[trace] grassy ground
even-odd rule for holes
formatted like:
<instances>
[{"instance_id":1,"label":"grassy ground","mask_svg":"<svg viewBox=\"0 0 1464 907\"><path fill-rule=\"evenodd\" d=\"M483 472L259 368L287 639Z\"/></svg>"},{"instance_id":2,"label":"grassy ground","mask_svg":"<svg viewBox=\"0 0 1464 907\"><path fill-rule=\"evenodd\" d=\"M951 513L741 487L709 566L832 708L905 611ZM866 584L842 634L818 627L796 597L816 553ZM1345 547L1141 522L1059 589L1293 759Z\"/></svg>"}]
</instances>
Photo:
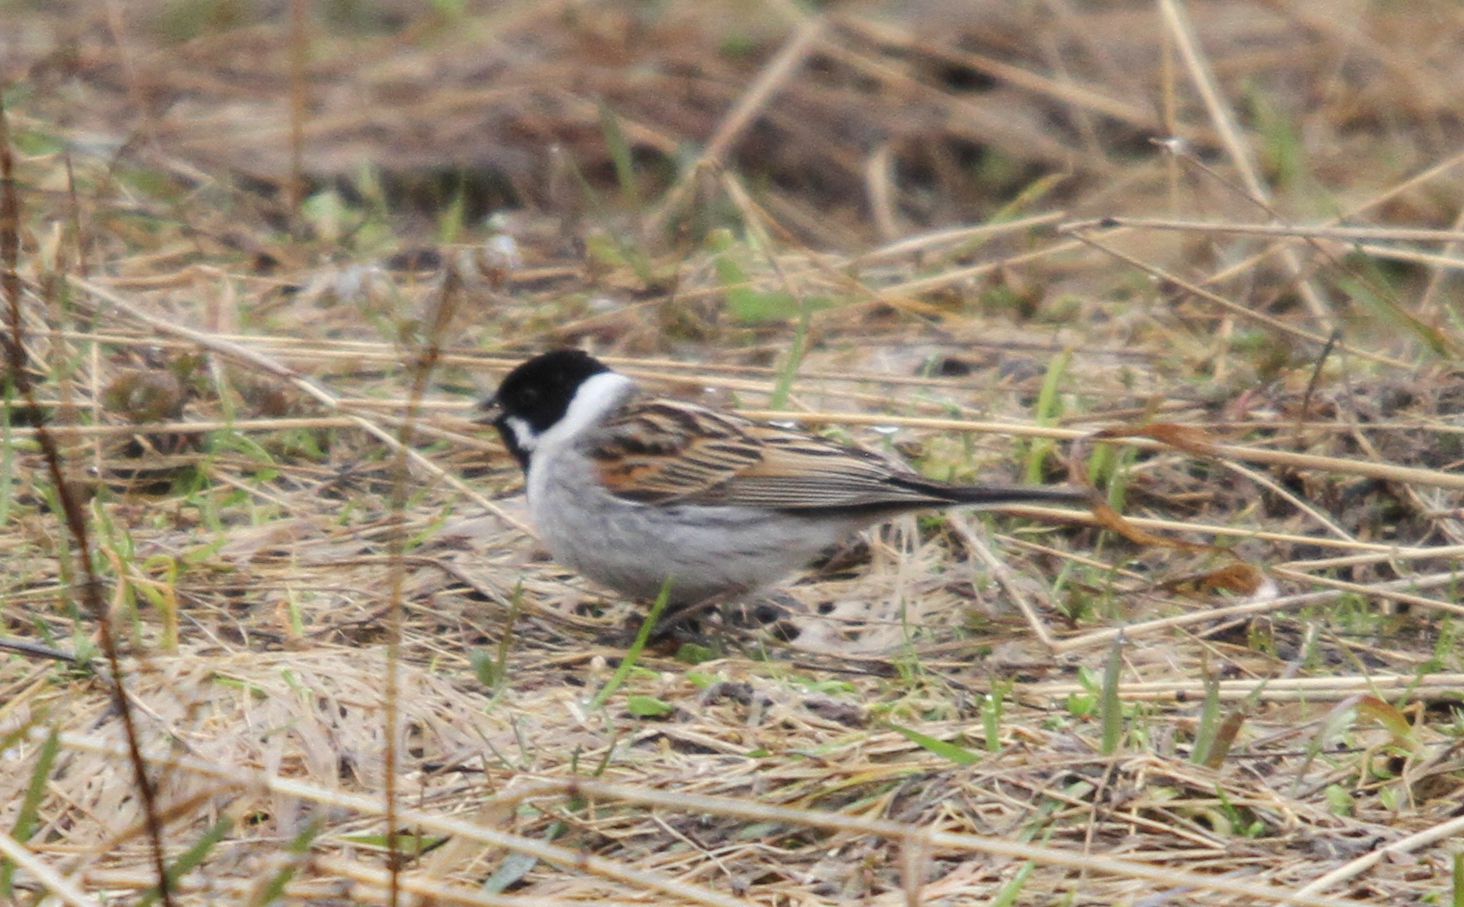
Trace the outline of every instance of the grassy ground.
<instances>
[{"instance_id":1,"label":"grassy ground","mask_svg":"<svg viewBox=\"0 0 1464 907\"><path fill-rule=\"evenodd\" d=\"M6 184L0 198L8 372L0 510L0 902L63 903L1331 904L1464 904L1464 593L1464 307L1460 307L1464 204L1464 11L1450 0L846 5L643 3L34 3L0 2ZM549 562L527 532L517 469L468 419L473 401L525 355L564 343L586 347L662 390L792 420L901 458L940 478L1092 482L1115 508L907 517L853 540L780 590L770 621L729 614L694 642L626 650L647 606L610 597Z\"/></svg>"}]
</instances>

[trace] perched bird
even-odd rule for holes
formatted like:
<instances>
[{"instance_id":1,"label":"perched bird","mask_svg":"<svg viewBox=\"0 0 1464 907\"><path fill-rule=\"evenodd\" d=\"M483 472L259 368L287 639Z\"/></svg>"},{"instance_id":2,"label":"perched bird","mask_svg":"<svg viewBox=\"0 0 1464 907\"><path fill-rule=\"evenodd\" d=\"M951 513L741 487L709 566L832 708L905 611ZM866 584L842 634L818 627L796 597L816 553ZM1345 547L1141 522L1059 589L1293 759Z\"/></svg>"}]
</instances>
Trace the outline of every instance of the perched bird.
<instances>
[{"instance_id":1,"label":"perched bird","mask_svg":"<svg viewBox=\"0 0 1464 907\"><path fill-rule=\"evenodd\" d=\"M952 506L987 507L1018 503L1088 503L1089 492L1071 488L954 485L927 479L870 453L799 431L759 423L680 400L649 396L633 381L580 350L547 351L515 367L482 407L482 422L494 425L525 473L532 521L555 559L600 584L635 598L654 599L669 581L671 604L680 606L759 589L811 560L824 549L862 527L903 512Z\"/></svg>"}]
</instances>

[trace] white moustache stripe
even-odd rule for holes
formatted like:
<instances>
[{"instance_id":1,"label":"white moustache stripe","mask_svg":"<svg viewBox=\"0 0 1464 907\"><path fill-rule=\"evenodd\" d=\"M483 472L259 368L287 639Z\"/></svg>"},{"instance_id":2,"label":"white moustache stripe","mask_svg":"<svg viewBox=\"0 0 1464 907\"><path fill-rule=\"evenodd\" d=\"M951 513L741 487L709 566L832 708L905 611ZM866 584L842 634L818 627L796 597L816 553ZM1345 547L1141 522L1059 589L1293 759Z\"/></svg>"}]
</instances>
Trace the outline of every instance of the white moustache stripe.
<instances>
[{"instance_id":1,"label":"white moustache stripe","mask_svg":"<svg viewBox=\"0 0 1464 907\"><path fill-rule=\"evenodd\" d=\"M527 422L518 416L509 416L504 419L504 423L512 434L518 447L526 451L532 451L536 445L538 438Z\"/></svg>"}]
</instances>

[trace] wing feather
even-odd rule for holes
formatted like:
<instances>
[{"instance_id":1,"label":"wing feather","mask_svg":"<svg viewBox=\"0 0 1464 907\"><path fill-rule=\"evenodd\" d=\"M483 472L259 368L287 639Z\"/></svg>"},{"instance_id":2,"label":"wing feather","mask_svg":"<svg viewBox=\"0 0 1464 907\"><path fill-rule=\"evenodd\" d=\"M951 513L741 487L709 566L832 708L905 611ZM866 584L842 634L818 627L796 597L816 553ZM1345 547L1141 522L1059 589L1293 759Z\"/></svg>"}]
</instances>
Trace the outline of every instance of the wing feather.
<instances>
[{"instance_id":1,"label":"wing feather","mask_svg":"<svg viewBox=\"0 0 1464 907\"><path fill-rule=\"evenodd\" d=\"M714 505L754 506L790 510L858 508L943 503L952 499L939 493L939 487L872 454L812 436L746 420L677 401L643 400L633 402L586 441L588 455L597 463L602 481L613 493L625 499L645 503L681 502Z\"/></svg>"}]
</instances>

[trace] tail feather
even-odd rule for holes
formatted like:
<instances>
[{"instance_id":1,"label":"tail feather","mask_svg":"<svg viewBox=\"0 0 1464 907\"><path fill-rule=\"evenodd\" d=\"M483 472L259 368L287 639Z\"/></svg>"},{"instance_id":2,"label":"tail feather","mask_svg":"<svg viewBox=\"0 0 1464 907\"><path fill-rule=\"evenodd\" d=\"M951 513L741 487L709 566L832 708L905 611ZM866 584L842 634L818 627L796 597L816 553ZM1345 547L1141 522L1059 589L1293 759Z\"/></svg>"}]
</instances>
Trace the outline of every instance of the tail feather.
<instances>
[{"instance_id":1,"label":"tail feather","mask_svg":"<svg viewBox=\"0 0 1464 907\"><path fill-rule=\"evenodd\" d=\"M1061 487L1009 485L953 485L931 481L916 481L908 483L908 487L930 495L933 501L984 507L993 507L1011 504L1066 504L1089 505L1094 499L1095 491L1071 486Z\"/></svg>"}]
</instances>

